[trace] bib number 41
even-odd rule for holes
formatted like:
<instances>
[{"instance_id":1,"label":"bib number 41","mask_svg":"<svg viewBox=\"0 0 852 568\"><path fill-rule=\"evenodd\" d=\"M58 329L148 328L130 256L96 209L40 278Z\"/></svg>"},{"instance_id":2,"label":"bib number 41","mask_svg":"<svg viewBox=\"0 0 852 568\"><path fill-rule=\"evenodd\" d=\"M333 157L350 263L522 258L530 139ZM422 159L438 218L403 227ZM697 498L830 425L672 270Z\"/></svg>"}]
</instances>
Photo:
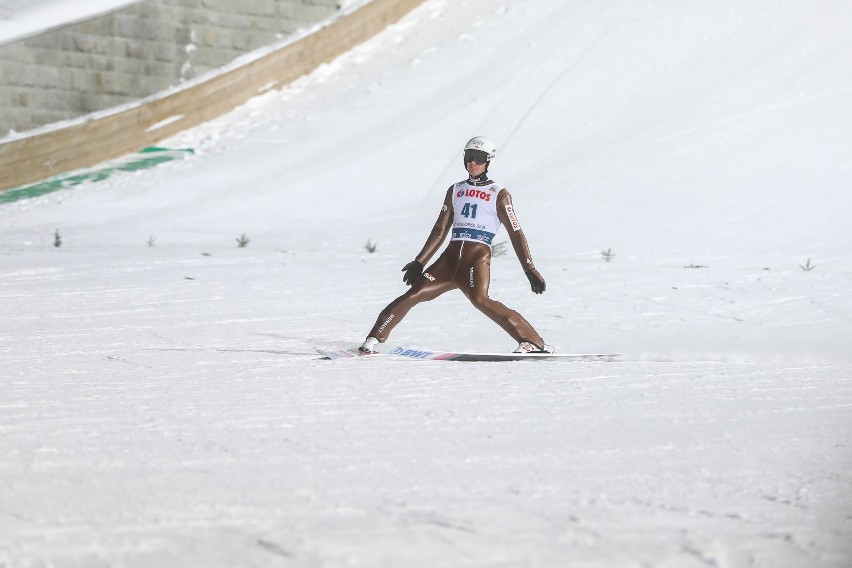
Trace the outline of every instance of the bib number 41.
<instances>
[{"instance_id":1,"label":"bib number 41","mask_svg":"<svg viewBox=\"0 0 852 568\"><path fill-rule=\"evenodd\" d=\"M477 204L465 203L460 213L463 216L467 218L476 218Z\"/></svg>"}]
</instances>

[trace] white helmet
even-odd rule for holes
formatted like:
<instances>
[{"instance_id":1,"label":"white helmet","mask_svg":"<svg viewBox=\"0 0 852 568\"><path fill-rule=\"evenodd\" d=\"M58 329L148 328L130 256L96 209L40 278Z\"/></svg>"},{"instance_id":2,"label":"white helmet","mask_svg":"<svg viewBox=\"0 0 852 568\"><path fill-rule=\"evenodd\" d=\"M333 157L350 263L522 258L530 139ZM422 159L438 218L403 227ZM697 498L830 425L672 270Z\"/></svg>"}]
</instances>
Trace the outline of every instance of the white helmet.
<instances>
[{"instance_id":1,"label":"white helmet","mask_svg":"<svg viewBox=\"0 0 852 568\"><path fill-rule=\"evenodd\" d=\"M489 161L496 157L497 149L493 141L488 138L481 136L477 136L470 139L465 146L464 150L479 150L485 152Z\"/></svg>"}]
</instances>

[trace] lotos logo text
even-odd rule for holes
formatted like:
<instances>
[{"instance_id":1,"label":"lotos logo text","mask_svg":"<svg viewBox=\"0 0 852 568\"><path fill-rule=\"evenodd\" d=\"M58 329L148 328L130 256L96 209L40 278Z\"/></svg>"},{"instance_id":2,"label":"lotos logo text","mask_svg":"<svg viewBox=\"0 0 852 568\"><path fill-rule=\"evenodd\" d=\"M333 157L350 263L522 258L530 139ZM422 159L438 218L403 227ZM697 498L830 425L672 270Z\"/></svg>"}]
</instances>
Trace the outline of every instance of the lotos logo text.
<instances>
[{"instance_id":1,"label":"lotos logo text","mask_svg":"<svg viewBox=\"0 0 852 568\"><path fill-rule=\"evenodd\" d=\"M485 191L477 189L471 188L466 190L462 189L457 192L457 197L461 198L465 196L470 197L481 199L485 201L490 201L491 194Z\"/></svg>"}]
</instances>

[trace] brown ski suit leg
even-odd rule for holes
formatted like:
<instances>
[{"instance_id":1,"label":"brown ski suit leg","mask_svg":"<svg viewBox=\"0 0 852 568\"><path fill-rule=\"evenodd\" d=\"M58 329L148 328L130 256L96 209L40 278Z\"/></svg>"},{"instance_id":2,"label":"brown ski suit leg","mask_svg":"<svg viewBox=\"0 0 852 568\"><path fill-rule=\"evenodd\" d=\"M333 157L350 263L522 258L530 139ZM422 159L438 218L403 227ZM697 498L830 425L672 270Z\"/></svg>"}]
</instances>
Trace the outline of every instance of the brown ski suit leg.
<instances>
[{"instance_id":1,"label":"brown ski suit leg","mask_svg":"<svg viewBox=\"0 0 852 568\"><path fill-rule=\"evenodd\" d=\"M386 341L394 327L402 320L411 308L424 301L429 301L454 288L459 288L475 307L496 323L518 342L527 341L539 346L543 344L542 338L522 315L489 297L491 248L487 245L473 242L453 241L441 255L412 286L407 292L390 303L379 315L368 336L377 337L381 343Z\"/></svg>"}]
</instances>

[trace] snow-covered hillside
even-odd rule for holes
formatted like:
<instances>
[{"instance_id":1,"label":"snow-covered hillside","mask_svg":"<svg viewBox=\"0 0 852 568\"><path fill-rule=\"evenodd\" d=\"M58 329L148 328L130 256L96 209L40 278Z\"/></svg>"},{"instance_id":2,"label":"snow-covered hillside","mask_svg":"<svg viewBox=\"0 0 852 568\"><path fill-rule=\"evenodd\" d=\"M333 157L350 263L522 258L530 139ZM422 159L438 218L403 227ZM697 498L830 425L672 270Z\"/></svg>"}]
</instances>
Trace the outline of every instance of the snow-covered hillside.
<instances>
[{"instance_id":1,"label":"snow-covered hillside","mask_svg":"<svg viewBox=\"0 0 852 568\"><path fill-rule=\"evenodd\" d=\"M46 30L73 22L97 16L138 2L141 0L0 0L0 45L38 34Z\"/></svg>"},{"instance_id":2,"label":"snow-covered hillside","mask_svg":"<svg viewBox=\"0 0 852 568\"><path fill-rule=\"evenodd\" d=\"M0 44L8 43L36 35L46 30L105 14L145 0L0 0ZM338 0L337 5L344 11L349 11L369 1L370 0Z\"/></svg>"},{"instance_id":3,"label":"snow-covered hillside","mask_svg":"<svg viewBox=\"0 0 852 568\"><path fill-rule=\"evenodd\" d=\"M505 2L428 0L409 17L316 73L164 144L197 151L192 158L0 207L0 446L0 565L19 566L699 566L846 567L852 562L852 299L852 235L848 228L852 111L852 5L838 0ZM624 354L616 363L465 364L372 358L335 362L316 359L313 347L357 345L386 303L404 291L400 271L425 241L448 185L462 178L461 147L475 133L498 141L491 177L509 188L548 291L534 296L512 253L493 259L491 295L524 314L559 351L615 351ZM395 330L392 341L428 348L510 351L516 344L455 292L415 309Z\"/></svg>"}]
</instances>

